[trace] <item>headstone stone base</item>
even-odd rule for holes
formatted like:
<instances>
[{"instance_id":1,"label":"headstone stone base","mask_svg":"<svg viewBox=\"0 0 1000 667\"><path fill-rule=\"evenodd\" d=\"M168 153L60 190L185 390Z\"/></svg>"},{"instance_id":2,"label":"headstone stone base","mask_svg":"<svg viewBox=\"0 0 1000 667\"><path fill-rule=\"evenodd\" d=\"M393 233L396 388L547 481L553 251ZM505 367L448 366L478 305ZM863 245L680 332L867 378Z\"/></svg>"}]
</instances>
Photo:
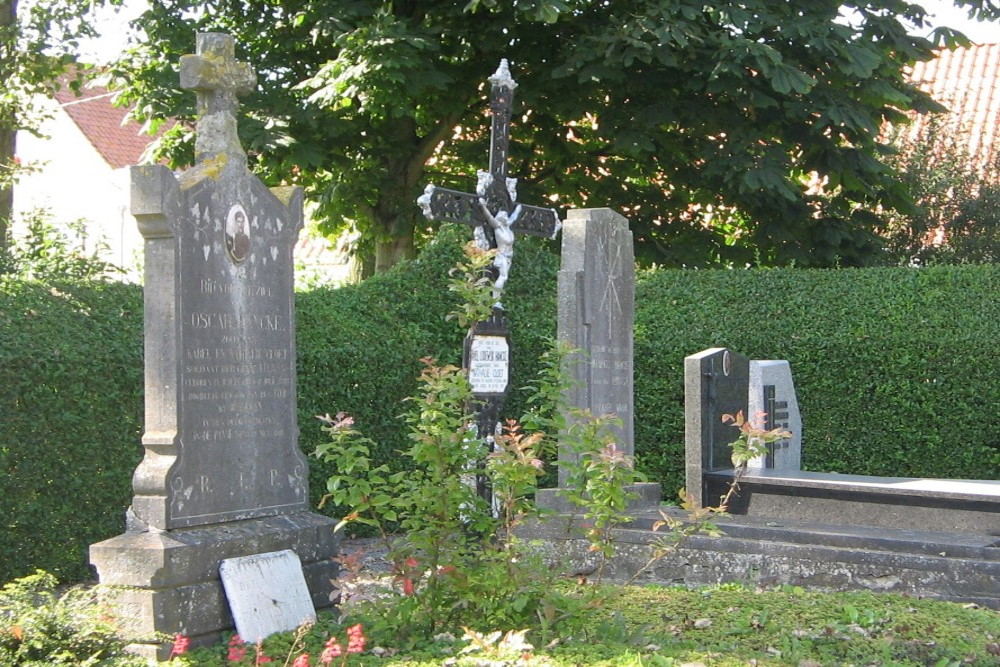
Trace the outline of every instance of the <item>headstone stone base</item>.
<instances>
[{"instance_id":1,"label":"headstone stone base","mask_svg":"<svg viewBox=\"0 0 1000 667\"><path fill-rule=\"evenodd\" d=\"M169 656L172 637L178 633L189 637L192 647L217 642L221 632L234 628L218 568L221 560L289 549L298 554L314 606L319 609L332 606L331 596L339 565L332 559L338 554L339 534L334 532L335 519L308 512L289 514L185 529L139 531L129 532L90 546L90 560L99 573L101 583L106 587L107 601L125 636L136 641L129 649L147 658L163 660Z\"/></svg>"},{"instance_id":2,"label":"headstone stone base","mask_svg":"<svg viewBox=\"0 0 1000 667\"><path fill-rule=\"evenodd\" d=\"M628 502L626 513L653 510L660 506L662 495L662 489L660 483L639 483L627 486L625 490L634 496ZM564 489L558 488L537 489L535 497L536 504L541 508L567 515L581 513L581 508L568 501L563 494Z\"/></svg>"},{"instance_id":3,"label":"headstone stone base","mask_svg":"<svg viewBox=\"0 0 1000 667\"><path fill-rule=\"evenodd\" d=\"M722 536L696 535L682 542L678 549L639 573L649 563L653 544L667 533L650 529L661 518L659 512L638 515L630 526L614 530L615 552L602 569L605 581L626 582L636 575L635 585L698 586L734 582L766 588L790 585L822 590L865 590L939 599L1000 609L1000 551L997 536L958 534L771 520L744 516L719 516L712 521L722 530ZM554 572L568 576L595 571L599 556L589 549L583 517L526 522L516 529L520 538L540 545ZM674 518L683 520L683 511L665 510Z\"/></svg>"}]
</instances>

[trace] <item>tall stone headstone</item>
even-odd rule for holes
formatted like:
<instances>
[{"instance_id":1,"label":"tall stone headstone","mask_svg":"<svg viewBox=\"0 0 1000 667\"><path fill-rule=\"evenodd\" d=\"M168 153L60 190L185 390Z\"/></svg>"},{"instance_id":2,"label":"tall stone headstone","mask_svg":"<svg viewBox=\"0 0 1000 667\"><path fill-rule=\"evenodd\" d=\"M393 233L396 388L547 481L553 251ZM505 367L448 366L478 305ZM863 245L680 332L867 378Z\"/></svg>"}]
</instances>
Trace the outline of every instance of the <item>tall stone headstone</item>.
<instances>
[{"instance_id":1,"label":"tall stone headstone","mask_svg":"<svg viewBox=\"0 0 1000 667\"><path fill-rule=\"evenodd\" d=\"M558 276L558 339L575 351L566 359L567 371L574 381L567 398L571 406L596 417L613 416L621 423L609 426L617 448L629 456L634 456L633 339L634 305L634 256L632 236L627 219L610 209L569 210L563 228L561 266ZM639 507L659 504L660 485L638 484L632 491L637 497L632 506ZM576 454L561 446L559 456L559 488L568 487L570 473L568 465L575 461ZM558 508L564 507L552 495L552 490L545 490L538 496L539 503Z\"/></svg>"},{"instance_id":2,"label":"tall stone headstone","mask_svg":"<svg viewBox=\"0 0 1000 667\"><path fill-rule=\"evenodd\" d=\"M299 447L296 411L296 363L292 249L303 223L301 189L267 187L249 171L237 134L237 96L251 91L257 79L249 65L235 61L233 40L227 35L211 33L197 35L198 54L181 58L181 86L198 94L196 166L178 178L162 165L132 168L132 212L145 239L145 405L144 456L133 477L134 496L125 534L91 546L91 559L104 583L113 586L113 601L127 630L144 637L140 652L162 658L165 648L155 633L187 635L196 643L212 641L232 624L218 572L221 560L290 549L299 556L316 607L330 606L331 579L336 575L334 520L308 512L307 463Z\"/></svg>"},{"instance_id":3,"label":"tall stone headstone","mask_svg":"<svg viewBox=\"0 0 1000 667\"><path fill-rule=\"evenodd\" d=\"M730 444L740 435L733 425L722 421L722 414L748 413L748 388L750 369L750 359L724 348L712 348L684 358L685 399L685 489L698 505L712 504L718 499L705 497L704 473L733 467Z\"/></svg>"},{"instance_id":4,"label":"tall stone headstone","mask_svg":"<svg viewBox=\"0 0 1000 667\"><path fill-rule=\"evenodd\" d=\"M789 362L785 360L751 360L749 369L748 418L761 421L761 426L768 430L779 428L789 431L792 437L768 444L768 455L753 459L747 464L750 471L767 469L796 471L801 469L802 433L802 421L796 395Z\"/></svg>"}]
</instances>

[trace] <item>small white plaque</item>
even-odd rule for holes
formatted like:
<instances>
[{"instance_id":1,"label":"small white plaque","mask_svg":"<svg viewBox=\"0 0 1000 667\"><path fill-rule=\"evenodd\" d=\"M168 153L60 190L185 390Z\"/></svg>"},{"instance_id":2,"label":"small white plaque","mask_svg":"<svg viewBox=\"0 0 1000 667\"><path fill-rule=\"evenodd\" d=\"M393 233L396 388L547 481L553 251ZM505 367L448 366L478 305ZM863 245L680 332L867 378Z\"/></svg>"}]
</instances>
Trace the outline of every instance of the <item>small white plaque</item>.
<instances>
[{"instance_id":1,"label":"small white plaque","mask_svg":"<svg viewBox=\"0 0 1000 667\"><path fill-rule=\"evenodd\" d=\"M290 550L274 552L223 560L220 565L220 574L232 615L240 638L249 643L255 643L274 633L294 630L306 622L315 622L316 614L305 580L299 556Z\"/></svg>"},{"instance_id":2,"label":"small white plaque","mask_svg":"<svg viewBox=\"0 0 1000 667\"><path fill-rule=\"evenodd\" d=\"M474 336L471 343L469 359L469 380L473 393L477 394L494 393L504 393L507 387L509 376L509 344L504 336Z\"/></svg>"}]
</instances>

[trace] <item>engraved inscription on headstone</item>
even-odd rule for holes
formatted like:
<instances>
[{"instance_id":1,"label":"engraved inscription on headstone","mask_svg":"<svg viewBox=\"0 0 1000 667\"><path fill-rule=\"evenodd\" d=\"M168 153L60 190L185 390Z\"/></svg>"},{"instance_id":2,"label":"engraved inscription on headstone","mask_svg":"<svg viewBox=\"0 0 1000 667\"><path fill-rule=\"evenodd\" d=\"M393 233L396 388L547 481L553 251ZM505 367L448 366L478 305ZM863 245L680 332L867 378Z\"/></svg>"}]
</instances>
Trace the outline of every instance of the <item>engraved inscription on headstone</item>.
<instances>
[{"instance_id":1,"label":"engraved inscription on headstone","mask_svg":"<svg viewBox=\"0 0 1000 667\"><path fill-rule=\"evenodd\" d=\"M309 593L298 556L291 549L223 560L218 568L239 637L249 643L255 643L274 633L294 630L307 622L312 623L316 621L316 614Z\"/></svg>"},{"instance_id":2,"label":"engraved inscription on headstone","mask_svg":"<svg viewBox=\"0 0 1000 667\"><path fill-rule=\"evenodd\" d=\"M570 393L570 403L595 415L615 415L622 425L613 427L618 448L630 455L634 452L633 421L633 364L634 262L632 236L626 219L609 209L569 210L563 232L561 269L558 276L559 339L579 351L568 360L569 370L577 383ZM568 469L560 468L560 486L565 485Z\"/></svg>"},{"instance_id":3,"label":"engraved inscription on headstone","mask_svg":"<svg viewBox=\"0 0 1000 667\"><path fill-rule=\"evenodd\" d=\"M748 399L748 414L750 418L760 420L760 415L764 415L763 425L766 429L781 428L791 432L791 437L771 444L767 456L751 460L748 464L748 469L800 470L801 465L802 421L796 395L789 362L784 360L752 360L750 364Z\"/></svg>"},{"instance_id":4,"label":"engraved inscription on headstone","mask_svg":"<svg viewBox=\"0 0 1000 667\"><path fill-rule=\"evenodd\" d=\"M509 345L506 337L474 335L470 346L468 375L473 394L506 393L509 377Z\"/></svg>"}]
</instances>

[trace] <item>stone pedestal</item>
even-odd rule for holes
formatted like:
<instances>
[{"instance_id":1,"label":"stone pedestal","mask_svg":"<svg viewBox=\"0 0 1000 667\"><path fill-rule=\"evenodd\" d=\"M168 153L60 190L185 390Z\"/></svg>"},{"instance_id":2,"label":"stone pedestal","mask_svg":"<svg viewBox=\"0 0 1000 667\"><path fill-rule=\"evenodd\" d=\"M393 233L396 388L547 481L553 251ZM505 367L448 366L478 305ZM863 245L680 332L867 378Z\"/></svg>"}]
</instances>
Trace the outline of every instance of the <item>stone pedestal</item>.
<instances>
[{"instance_id":1,"label":"stone pedestal","mask_svg":"<svg viewBox=\"0 0 1000 667\"><path fill-rule=\"evenodd\" d=\"M193 646L219 642L220 632L234 627L219 574L219 563L225 559L291 549L299 556L314 605L318 609L331 607L331 581L337 577L338 565L330 556L337 553L339 537L333 530L336 520L309 512L291 514L198 527L165 531L153 530L129 532L90 546L90 561L96 568L123 633L136 640L131 650L151 659L168 658L173 635L178 633L190 638Z\"/></svg>"}]
</instances>

